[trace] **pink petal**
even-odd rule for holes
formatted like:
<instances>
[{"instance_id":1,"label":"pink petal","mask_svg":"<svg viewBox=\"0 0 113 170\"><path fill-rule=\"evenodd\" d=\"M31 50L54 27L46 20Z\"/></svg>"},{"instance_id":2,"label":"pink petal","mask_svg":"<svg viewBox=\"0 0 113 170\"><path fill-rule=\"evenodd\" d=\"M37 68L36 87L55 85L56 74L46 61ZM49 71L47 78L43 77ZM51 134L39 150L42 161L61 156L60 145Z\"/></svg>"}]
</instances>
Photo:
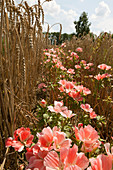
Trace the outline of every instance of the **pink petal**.
<instances>
[{"instance_id":1,"label":"pink petal","mask_svg":"<svg viewBox=\"0 0 113 170\"><path fill-rule=\"evenodd\" d=\"M77 154L76 166L77 165L82 169L86 169L87 168L89 164L89 160L87 158L84 153L81 153Z\"/></svg>"},{"instance_id":2,"label":"pink petal","mask_svg":"<svg viewBox=\"0 0 113 170\"><path fill-rule=\"evenodd\" d=\"M50 168L57 169L59 166L59 159L58 155L55 151L51 151L51 153L50 151L44 159L44 164L45 166Z\"/></svg>"}]
</instances>

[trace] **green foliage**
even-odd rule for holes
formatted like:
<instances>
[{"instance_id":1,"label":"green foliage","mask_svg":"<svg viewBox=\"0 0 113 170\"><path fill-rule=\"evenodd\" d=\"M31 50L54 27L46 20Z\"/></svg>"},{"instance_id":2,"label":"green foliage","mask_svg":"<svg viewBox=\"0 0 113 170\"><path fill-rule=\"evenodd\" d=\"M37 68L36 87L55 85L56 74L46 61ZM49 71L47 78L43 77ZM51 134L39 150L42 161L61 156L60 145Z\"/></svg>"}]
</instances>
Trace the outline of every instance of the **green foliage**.
<instances>
[{"instance_id":1,"label":"green foliage","mask_svg":"<svg viewBox=\"0 0 113 170\"><path fill-rule=\"evenodd\" d=\"M89 28L91 24L90 22L89 24L88 18L88 14L85 12L83 12L79 18L79 20L78 21L74 21L76 31L76 35L77 37L80 36L88 34L90 32L90 28Z\"/></svg>"},{"instance_id":2,"label":"green foliage","mask_svg":"<svg viewBox=\"0 0 113 170\"><path fill-rule=\"evenodd\" d=\"M56 44L58 45L63 43L65 40L69 40L69 42L72 38L74 34L75 36L75 33L68 34L66 33L61 34L61 39L59 39L60 33L58 32L52 32L50 33L49 34L49 39L51 40L51 44L54 44L54 40L56 40Z\"/></svg>"}]
</instances>

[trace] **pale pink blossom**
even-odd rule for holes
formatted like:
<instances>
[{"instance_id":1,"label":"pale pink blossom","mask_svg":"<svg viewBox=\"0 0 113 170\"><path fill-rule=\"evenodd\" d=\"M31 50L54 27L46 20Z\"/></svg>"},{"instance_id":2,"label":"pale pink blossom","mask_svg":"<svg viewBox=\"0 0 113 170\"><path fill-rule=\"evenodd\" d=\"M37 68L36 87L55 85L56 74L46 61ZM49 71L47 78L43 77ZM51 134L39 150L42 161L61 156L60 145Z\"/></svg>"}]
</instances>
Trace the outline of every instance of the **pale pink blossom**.
<instances>
[{"instance_id":1,"label":"pale pink blossom","mask_svg":"<svg viewBox=\"0 0 113 170\"><path fill-rule=\"evenodd\" d=\"M54 151L49 152L45 158L44 159L44 164L47 168L47 170L55 170L59 169L70 170L83 170L87 168L89 164L89 162L87 158L84 154L85 153L77 153L78 149L77 145L75 145L71 148L65 148L60 151L60 156L59 158L58 154Z\"/></svg>"},{"instance_id":2,"label":"pale pink blossom","mask_svg":"<svg viewBox=\"0 0 113 170\"><path fill-rule=\"evenodd\" d=\"M111 158L113 162L113 145L111 148L111 153L110 150L110 143L105 143L104 145L106 152L109 157L111 157Z\"/></svg>"},{"instance_id":3,"label":"pale pink blossom","mask_svg":"<svg viewBox=\"0 0 113 170\"><path fill-rule=\"evenodd\" d=\"M93 119L97 117L97 114L93 111L91 112L90 113L90 118Z\"/></svg>"},{"instance_id":4,"label":"pale pink blossom","mask_svg":"<svg viewBox=\"0 0 113 170\"><path fill-rule=\"evenodd\" d=\"M44 159L44 164L46 168L46 170L56 170L62 168L63 168L63 162L61 165L60 159L58 155L55 151L50 151Z\"/></svg>"},{"instance_id":5,"label":"pale pink blossom","mask_svg":"<svg viewBox=\"0 0 113 170\"><path fill-rule=\"evenodd\" d=\"M26 157L29 163L27 167L26 166L26 170L36 170L34 169L38 170L36 169L46 170L46 168L44 164L44 159L48 153L48 151L43 151L37 148L36 147L36 152L34 152L35 148L35 146L33 146L31 150L33 151L29 151L29 149L26 154Z\"/></svg>"},{"instance_id":6,"label":"pale pink blossom","mask_svg":"<svg viewBox=\"0 0 113 170\"><path fill-rule=\"evenodd\" d=\"M73 52L72 51L70 56L75 57L77 59L79 59L79 55L78 57L77 53Z\"/></svg>"},{"instance_id":7,"label":"pale pink blossom","mask_svg":"<svg viewBox=\"0 0 113 170\"><path fill-rule=\"evenodd\" d=\"M60 66L60 69L64 71L64 70L68 70L63 66Z\"/></svg>"},{"instance_id":8,"label":"pale pink blossom","mask_svg":"<svg viewBox=\"0 0 113 170\"><path fill-rule=\"evenodd\" d=\"M63 86L59 86L61 87L57 88L61 91L59 92L64 92L65 90Z\"/></svg>"},{"instance_id":9,"label":"pale pink blossom","mask_svg":"<svg viewBox=\"0 0 113 170\"><path fill-rule=\"evenodd\" d=\"M68 81L67 81L65 85L65 89L66 93L70 93L68 92L72 91L73 87L74 89L74 84L72 82Z\"/></svg>"},{"instance_id":10,"label":"pale pink blossom","mask_svg":"<svg viewBox=\"0 0 113 170\"><path fill-rule=\"evenodd\" d=\"M62 43L61 46L62 47L66 47L66 43Z\"/></svg>"},{"instance_id":11,"label":"pale pink blossom","mask_svg":"<svg viewBox=\"0 0 113 170\"><path fill-rule=\"evenodd\" d=\"M30 130L31 129L27 128L22 127L18 129L14 132L14 139L11 137L9 137L6 141L6 147L10 147L10 146L14 147L16 151L21 152L23 150L24 146L29 147L32 143L32 141L34 137L35 136L31 135Z\"/></svg>"},{"instance_id":12,"label":"pale pink blossom","mask_svg":"<svg viewBox=\"0 0 113 170\"><path fill-rule=\"evenodd\" d=\"M87 70L91 68L89 66L85 66L87 67L84 67L84 69L88 69Z\"/></svg>"},{"instance_id":13,"label":"pale pink blossom","mask_svg":"<svg viewBox=\"0 0 113 170\"><path fill-rule=\"evenodd\" d=\"M89 164L89 160L87 158L84 153L77 153L78 151L78 146L74 144L72 148L66 149L65 152L67 152L65 160L65 165L64 169L67 168L71 169L71 165L72 166L76 165L77 166L83 170L87 168Z\"/></svg>"},{"instance_id":14,"label":"pale pink blossom","mask_svg":"<svg viewBox=\"0 0 113 170\"><path fill-rule=\"evenodd\" d=\"M91 92L88 88L84 87L83 88L83 94L86 95L91 94Z\"/></svg>"},{"instance_id":15,"label":"pale pink blossom","mask_svg":"<svg viewBox=\"0 0 113 170\"><path fill-rule=\"evenodd\" d=\"M74 69L71 69L71 68L66 71L68 72L66 73L75 74Z\"/></svg>"},{"instance_id":16,"label":"pale pink blossom","mask_svg":"<svg viewBox=\"0 0 113 170\"><path fill-rule=\"evenodd\" d=\"M88 88L84 87L82 86L84 85L82 85L75 86L75 89L79 92L84 94L85 95L91 94L91 92Z\"/></svg>"},{"instance_id":17,"label":"pale pink blossom","mask_svg":"<svg viewBox=\"0 0 113 170\"><path fill-rule=\"evenodd\" d=\"M79 65L75 65L76 70L77 69L80 69L82 67Z\"/></svg>"},{"instance_id":18,"label":"pale pink blossom","mask_svg":"<svg viewBox=\"0 0 113 170\"><path fill-rule=\"evenodd\" d=\"M84 100L83 99L83 96L82 98L80 93L81 92L79 92L74 89L72 90L67 94L75 100L80 101Z\"/></svg>"},{"instance_id":19,"label":"pale pink blossom","mask_svg":"<svg viewBox=\"0 0 113 170\"><path fill-rule=\"evenodd\" d=\"M86 126L84 127L86 128L81 127L80 130L76 127L75 128L75 135L77 138L77 140L81 140L83 143L82 147L82 151L86 152L90 152L94 150L95 149L100 146L100 141L98 139L99 137L97 131L90 125Z\"/></svg>"},{"instance_id":20,"label":"pale pink blossom","mask_svg":"<svg viewBox=\"0 0 113 170\"><path fill-rule=\"evenodd\" d=\"M102 80L102 79L111 77L111 75L107 73L101 75L99 74L95 76L93 77L98 80Z\"/></svg>"},{"instance_id":21,"label":"pale pink blossom","mask_svg":"<svg viewBox=\"0 0 113 170\"><path fill-rule=\"evenodd\" d=\"M37 133L38 141L38 145L42 151L44 150L48 151L52 149L52 146L51 145L53 141L53 132L51 128L49 127L45 128L44 128L41 133Z\"/></svg>"},{"instance_id":22,"label":"pale pink blossom","mask_svg":"<svg viewBox=\"0 0 113 170\"><path fill-rule=\"evenodd\" d=\"M53 138L54 141L53 146L54 150L59 151L64 148L69 148L71 146L71 142L73 142L69 139L66 139L66 134L64 132L56 131L54 134L54 140Z\"/></svg>"},{"instance_id":23,"label":"pale pink blossom","mask_svg":"<svg viewBox=\"0 0 113 170\"><path fill-rule=\"evenodd\" d=\"M19 141L15 140L12 139L14 138L9 137L6 141L5 146L8 147L12 146L15 150L16 151L20 152L24 149L24 145Z\"/></svg>"},{"instance_id":24,"label":"pale pink blossom","mask_svg":"<svg viewBox=\"0 0 113 170\"><path fill-rule=\"evenodd\" d=\"M66 109L63 110L63 108L61 109L62 111L60 113L63 117L68 118L70 118L74 116L76 114L72 114L72 111L67 109L67 106Z\"/></svg>"},{"instance_id":25,"label":"pale pink blossom","mask_svg":"<svg viewBox=\"0 0 113 170\"><path fill-rule=\"evenodd\" d=\"M40 89L44 87L47 87L45 83L40 83L38 86L39 90Z\"/></svg>"},{"instance_id":26,"label":"pale pink blossom","mask_svg":"<svg viewBox=\"0 0 113 170\"><path fill-rule=\"evenodd\" d=\"M89 112L89 113L93 111L93 110L89 104L81 104L80 106L84 111Z\"/></svg>"},{"instance_id":27,"label":"pale pink blossom","mask_svg":"<svg viewBox=\"0 0 113 170\"><path fill-rule=\"evenodd\" d=\"M85 65L86 65L86 61L85 60L81 60L81 63Z\"/></svg>"},{"instance_id":28,"label":"pale pink blossom","mask_svg":"<svg viewBox=\"0 0 113 170\"><path fill-rule=\"evenodd\" d=\"M83 52L83 49L80 47L79 47L75 50L78 52Z\"/></svg>"},{"instance_id":29,"label":"pale pink blossom","mask_svg":"<svg viewBox=\"0 0 113 170\"><path fill-rule=\"evenodd\" d=\"M40 104L42 107L46 107L47 102L43 99L42 99L40 103Z\"/></svg>"},{"instance_id":30,"label":"pale pink blossom","mask_svg":"<svg viewBox=\"0 0 113 170\"><path fill-rule=\"evenodd\" d=\"M63 86L65 86L65 85L67 81L65 80L59 80L61 81L57 82Z\"/></svg>"},{"instance_id":31,"label":"pale pink blossom","mask_svg":"<svg viewBox=\"0 0 113 170\"><path fill-rule=\"evenodd\" d=\"M102 70L107 70L111 69L111 66L109 66L105 64L100 64L102 65L98 65L98 69L99 68Z\"/></svg>"},{"instance_id":32,"label":"pale pink blossom","mask_svg":"<svg viewBox=\"0 0 113 170\"><path fill-rule=\"evenodd\" d=\"M99 155L98 155L96 159L95 158L91 158L89 159L91 163L91 167L90 167L86 170L112 170L112 162L111 158L103 154Z\"/></svg>"},{"instance_id":33,"label":"pale pink blossom","mask_svg":"<svg viewBox=\"0 0 113 170\"><path fill-rule=\"evenodd\" d=\"M87 66L91 67L91 66L95 65L92 63L88 63Z\"/></svg>"},{"instance_id":34,"label":"pale pink blossom","mask_svg":"<svg viewBox=\"0 0 113 170\"><path fill-rule=\"evenodd\" d=\"M70 118L75 115L74 113L73 115L71 110L67 110L69 109L65 106L63 106L63 102L61 101L62 102L54 101L54 107L52 106L48 106L48 110L52 111L50 112L60 113L63 117L68 118Z\"/></svg>"},{"instance_id":35,"label":"pale pink blossom","mask_svg":"<svg viewBox=\"0 0 113 170\"><path fill-rule=\"evenodd\" d=\"M50 112L60 113L61 112L61 108L63 105L63 101L59 102L61 101L54 101L54 107L52 106L48 106L48 110L52 111Z\"/></svg>"}]
</instances>

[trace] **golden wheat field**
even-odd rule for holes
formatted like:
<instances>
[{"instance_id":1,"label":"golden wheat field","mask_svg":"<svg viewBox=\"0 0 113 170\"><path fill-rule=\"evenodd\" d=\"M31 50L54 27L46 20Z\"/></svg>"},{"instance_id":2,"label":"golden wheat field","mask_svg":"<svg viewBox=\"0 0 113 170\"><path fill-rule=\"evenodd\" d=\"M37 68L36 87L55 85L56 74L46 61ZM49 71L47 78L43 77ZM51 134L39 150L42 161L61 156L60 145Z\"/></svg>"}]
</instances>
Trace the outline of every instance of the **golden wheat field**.
<instances>
[{"instance_id":1,"label":"golden wheat field","mask_svg":"<svg viewBox=\"0 0 113 170\"><path fill-rule=\"evenodd\" d=\"M71 135L67 136L72 140L72 146L74 142L79 148L83 145L76 140L76 134L73 133L71 127L83 123L85 127L89 124L93 126L98 131L100 138L105 143L110 143L113 147L113 71L113 38L111 34L103 33L96 37L94 37L89 34L79 37L73 36L70 41L66 40L65 42L65 48L62 49L61 44L57 45L56 44L52 45L48 37L50 26L48 25L47 33L43 33L42 26L44 23L44 12L40 2L40 0L35 5L31 6L28 5L27 1L21 3L16 6L14 0L1 0L0 3L0 74L0 170L6 169L7 170L25 169L26 166L28 166L28 162L25 157L25 151L21 153L15 151L13 147L6 147L5 144L8 137L13 137L14 131L21 127L25 128L29 127L33 135L35 136L37 131L41 132L42 129L49 126L52 128L59 125L64 132ZM90 89L92 95L85 96L84 103L90 103L98 116L98 120L92 119L89 118L85 112L80 111L81 101L72 100L71 96L67 96L67 92L61 93L60 99L59 96L61 91L58 90L60 78L63 80L63 76L66 81L80 82L76 86L82 85ZM58 101L63 100L64 105L70 109L76 116L71 118L70 120L59 117L51 116L52 121L49 120L50 110L45 109L39 102L43 99L46 101L48 106L54 103L54 101ZM71 76L61 70L55 66L56 58L53 58L55 62L51 59L47 53L51 53L52 58L57 52L58 59L67 70L71 68L75 69L75 64L80 64L82 60L89 62L94 64L92 72L85 69L80 71L74 70L75 73ZM110 78L101 83L93 78L89 78L89 75L93 77L98 74L98 65L103 63L111 67L111 70L107 72L111 75ZM81 61L75 60L72 61L65 57L72 55L68 51L75 52L78 47L82 48L83 52L78 54ZM103 152L107 156L103 145L101 149L94 153L93 150L91 153L83 152L88 159L92 157L96 157ZM42 83L46 84L46 93L44 90L40 90L39 85ZM60 31L59 35L61 36L62 26L60 22ZM38 138L34 138L34 142L35 144ZM89 167L85 165L85 168L80 168L83 169ZM55 49L52 51L48 50L50 49ZM51 60L51 64L47 59ZM32 166L31 170L35 168Z\"/></svg>"}]
</instances>

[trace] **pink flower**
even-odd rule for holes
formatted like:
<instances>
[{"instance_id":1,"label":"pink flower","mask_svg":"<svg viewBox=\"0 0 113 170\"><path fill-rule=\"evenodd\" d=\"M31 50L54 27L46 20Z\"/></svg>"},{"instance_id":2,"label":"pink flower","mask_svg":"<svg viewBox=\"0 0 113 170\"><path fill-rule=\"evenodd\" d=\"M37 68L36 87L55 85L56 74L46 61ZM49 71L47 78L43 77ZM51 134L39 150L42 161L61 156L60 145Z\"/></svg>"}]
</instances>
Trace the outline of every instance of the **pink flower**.
<instances>
[{"instance_id":1,"label":"pink flower","mask_svg":"<svg viewBox=\"0 0 113 170\"><path fill-rule=\"evenodd\" d=\"M51 54L47 52L44 52L44 56L45 55L49 57L51 56Z\"/></svg>"},{"instance_id":2,"label":"pink flower","mask_svg":"<svg viewBox=\"0 0 113 170\"><path fill-rule=\"evenodd\" d=\"M58 154L54 151L49 152L45 158L44 159L44 164L47 168L47 170L55 170L59 169L70 170L83 170L87 168L89 163L88 159L87 158L84 154L85 153L77 153L78 149L79 148L75 145L71 148L65 148L60 151L60 156L59 158Z\"/></svg>"},{"instance_id":3,"label":"pink flower","mask_svg":"<svg viewBox=\"0 0 113 170\"><path fill-rule=\"evenodd\" d=\"M7 147L13 146L12 145L13 139L14 138L10 137L6 140L5 145Z\"/></svg>"},{"instance_id":4,"label":"pink flower","mask_svg":"<svg viewBox=\"0 0 113 170\"><path fill-rule=\"evenodd\" d=\"M111 66L109 66L105 64L100 64L102 65L98 65L98 69L99 68L103 70L107 70L111 69Z\"/></svg>"},{"instance_id":5,"label":"pink flower","mask_svg":"<svg viewBox=\"0 0 113 170\"><path fill-rule=\"evenodd\" d=\"M61 101L62 102L54 101L54 107L52 106L48 106L48 110L52 111L50 112L60 113L61 111L61 107L63 106L63 102Z\"/></svg>"},{"instance_id":6,"label":"pink flower","mask_svg":"<svg viewBox=\"0 0 113 170\"><path fill-rule=\"evenodd\" d=\"M15 148L15 151L21 152L23 150L24 146L20 141L13 140L13 138L9 137L6 141L5 145L6 147L10 147L11 146Z\"/></svg>"},{"instance_id":7,"label":"pink flower","mask_svg":"<svg viewBox=\"0 0 113 170\"><path fill-rule=\"evenodd\" d=\"M92 126L88 125L89 126L85 126L85 128L81 127L80 130L76 127L75 128L75 135L77 138L77 139L82 141L83 143L82 147L82 151L86 152L90 152L97 148L98 146L99 148L100 143L98 139L99 137L97 132Z\"/></svg>"},{"instance_id":8,"label":"pink flower","mask_svg":"<svg viewBox=\"0 0 113 170\"><path fill-rule=\"evenodd\" d=\"M72 51L70 56L75 57L77 59L79 59L79 55L78 57L77 53L73 52Z\"/></svg>"},{"instance_id":9,"label":"pink flower","mask_svg":"<svg viewBox=\"0 0 113 170\"><path fill-rule=\"evenodd\" d=\"M40 89L44 87L48 87L44 84L46 83L40 83L38 86L39 90Z\"/></svg>"},{"instance_id":10,"label":"pink flower","mask_svg":"<svg viewBox=\"0 0 113 170\"><path fill-rule=\"evenodd\" d=\"M64 71L64 70L68 70L63 66L60 66L60 69Z\"/></svg>"},{"instance_id":11,"label":"pink flower","mask_svg":"<svg viewBox=\"0 0 113 170\"><path fill-rule=\"evenodd\" d=\"M64 90L65 90L63 86L60 86L58 89L61 91L59 92L64 92Z\"/></svg>"},{"instance_id":12,"label":"pink flower","mask_svg":"<svg viewBox=\"0 0 113 170\"><path fill-rule=\"evenodd\" d=\"M113 145L111 148L111 153L110 150L110 143L105 143L104 145L106 152L109 157L111 157L111 158L113 162Z\"/></svg>"},{"instance_id":13,"label":"pink flower","mask_svg":"<svg viewBox=\"0 0 113 170\"><path fill-rule=\"evenodd\" d=\"M71 145L71 141L72 140L68 139L65 138L66 134L64 132L56 131L54 134L54 141L53 146L54 150L59 151L64 148L69 148Z\"/></svg>"},{"instance_id":14,"label":"pink flower","mask_svg":"<svg viewBox=\"0 0 113 170\"><path fill-rule=\"evenodd\" d=\"M47 102L43 99L42 99L40 103L40 104L42 107L46 107Z\"/></svg>"},{"instance_id":15,"label":"pink flower","mask_svg":"<svg viewBox=\"0 0 113 170\"><path fill-rule=\"evenodd\" d=\"M94 77L94 78L98 80L102 80L102 79L111 77L111 75L107 73L101 75L99 74Z\"/></svg>"},{"instance_id":16,"label":"pink flower","mask_svg":"<svg viewBox=\"0 0 113 170\"><path fill-rule=\"evenodd\" d=\"M81 60L81 63L85 65L86 65L86 61L85 60Z\"/></svg>"},{"instance_id":17,"label":"pink flower","mask_svg":"<svg viewBox=\"0 0 113 170\"><path fill-rule=\"evenodd\" d=\"M92 166L87 169L88 170L112 170L112 162L111 158L110 158L107 156L103 154L99 155L98 155L96 159L94 158L90 158L91 165Z\"/></svg>"},{"instance_id":18,"label":"pink flower","mask_svg":"<svg viewBox=\"0 0 113 170\"><path fill-rule=\"evenodd\" d=\"M66 149L65 152L67 152L65 160L65 165L64 170L66 167L66 170L67 170L67 168L71 169L71 167L77 165L75 166L82 169L80 170L83 170L87 168L89 164L89 162L87 158L84 153L77 153L78 151L78 146L74 144L72 148Z\"/></svg>"},{"instance_id":19,"label":"pink flower","mask_svg":"<svg viewBox=\"0 0 113 170\"><path fill-rule=\"evenodd\" d=\"M88 112L92 112L93 110L89 104L81 104L80 106L84 111Z\"/></svg>"},{"instance_id":20,"label":"pink flower","mask_svg":"<svg viewBox=\"0 0 113 170\"><path fill-rule=\"evenodd\" d=\"M74 113L73 115L71 110L67 110L69 109L65 106L63 106L63 102L61 101L62 102L54 101L54 107L52 106L48 106L48 110L52 111L50 112L60 113L63 117L70 118L75 115Z\"/></svg>"},{"instance_id":21,"label":"pink flower","mask_svg":"<svg viewBox=\"0 0 113 170\"><path fill-rule=\"evenodd\" d=\"M83 127L83 123L78 123L78 127Z\"/></svg>"},{"instance_id":22,"label":"pink flower","mask_svg":"<svg viewBox=\"0 0 113 170\"><path fill-rule=\"evenodd\" d=\"M93 111L94 112L90 112L90 118L93 119L97 117L97 114Z\"/></svg>"},{"instance_id":23,"label":"pink flower","mask_svg":"<svg viewBox=\"0 0 113 170\"><path fill-rule=\"evenodd\" d=\"M58 83L62 85L59 89L61 92L65 92L64 91L67 93L71 91L74 87L74 83L69 81L64 80L60 80Z\"/></svg>"},{"instance_id":24,"label":"pink flower","mask_svg":"<svg viewBox=\"0 0 113 170\"><path fill-rule=\"evenodd\" d=\"M75 50L78 52L83 52L83 49L80 47L79 47Z\"/></svg>"},{"instance_id":25,"label":"pink flower","mask_svg":"<svg viewBox=\"0 0 113 170\"><path fill-rule=\"evenodd\" d=\"M78 93L75 89L72 90L70 90L72 91L67 94L75 100L80 101L84 100L83 99L83 96L82 98L79 91Z\"/></svg>"},{"instance_id":26,"label":"pink flower","mask_svg":"<svg viewBox=\"0 0 113 170\"><path fill-rule=\"evenodd\" d=\"M31 150L33 151L29 151L29 149L26 154L26 157L29 162L28 167L27 165L26 170L32 170L37 169L46 170L46 168L44 164L44 159L46 156L48 152L49 151L42 151L38 148L36 148L38 147L34 145Z\"/></svg>"},{"instance_id":27,"label":"pink flower","mask_svg":"<svg viewBox=\"0 0 113 170\"><path fill-rule=\"evenodd\" d=\"M59 80L61 81L57 82L63 86L65 86L67 81L65 80Z\"/></svg>"},{"instance_id":28,"label":"pink flower","mask_svg":"<svg viewBox=\"0 0 113 170\"><path fill-rule=\"evenodd\" d=\"M83 88L83 94L86 95L91 94L91 92L88 88L84 87Z\"/></svg>"},{"instance_id":29,"label":"pink flower","mask_svg":"<svg viewBox=\"0 0 113 170\"><path fill-rule=\"evenodd\" d=\"M74 89L74 84L72 83L73 82L67 81L65 85L66 93L70 93L68 92L72 91L73 87Z\"/></svg>"},{"instance_id":30,"label":"pink flower","mask_svg":"<svg viewBox=\"0 0 113 170\"><path fill-rule=\"evenodd\" d=\"M91 67L91 66L95 65L92 63L88 63L87 66Z\"/></svg>"},{"instance_id":31,"label":"pink flower","mask_svg":"<svg viewBox=\"0 0 113 170\"><path fill-rule=\"evenodd\" d=\"M34 137L35 136L31 135L30 130L31 129L27 128L22 127L18 129L14 132L14 139L10 137L6 140L6 147L10 147L11 146L15 148L15 151L21 152L23 150L24 146L24 145L28 147L32 144L32 141ZM20 141L18 141L19 138Z\"/></svg>"},{"instance_id":32,"label":"pink flower","mask_svg":"<svg viewBox=\"0 0 113 170\"><path fill-rule=\"evenodd\" d=\"M103 79L102 75L99 74L93 77L98 80L102 80Z\"/></svg>"},{"instance_id":33,"label":"pink flower","mask_svg":"<svg viewBox=\"0 0 113 170\"><path fill-rule=\"evenodd\" d=\"M19 136L20 141L24 143L25 145L25 146L29 147L32 143L32 141L34 137L35 136L31 135L30 130L31 129L27 128L22 127L18 129L14 132L14 136L16 140L17 140Z\"/></svg>"},{"instance_id":34,"label":"pink flower","mask_svg":"<svg viewBox=\"0 0 113 170\"><path fill-rule=\"evenodd\" d=\"M61 166L60 160L58 154L54 151L50 151L44 159L44 165L46 166L46 170L56 170L62 167Z\"/></svg>"},{"instance_id":35,"label":"pink flower","mask_svg":"<svg viewBox=\"0 0 113 170\"><path fill-rule=\"evenodd\" d=\"M63 108L61 109L62 111L60 113L63 117L70 118L74 116L76 114L72 114L72 111L70 110L68 110L67 107L65 107L66 109L63 110Z\"/></svg>"},{"instance_id":36,"label":"pink flower","mask_svg":"<svg viewBox=\"0 0 113 170\"><path fill-rule=\"evenodd\" d=\"M88 69L87 70L91 68L89 66L85 66L87 67L84 67L84 69Z\"/></svg>"},{"instance_id":37,"label":"pink flower","mask_svg":"<svg viewBox=\"0 0 113 170\"><path fill-rule=\"evenodd\" d=\"M84 85L77 85L79 86L75 86L75 88L77 91L81 93L82 91L84 95L92 94L91 93L91 92L88 88L84 87L82 86Z\"/></svg>"},{"instance_id":38,"label":"pink flower","mask_svg":"<svg viewBox=\"0 0 113 170\"><path fill-rule=\"evenodd\" d=\"M47 102L43 99L42 98L41 103L45 105L46 103Z\"/></svg>"},{"instance_id":39,"label":"pink flower","mask_svg":"<svg viewBox=\"0 0 113 170\"><path fill-rule=\"evenodd\" d=\"M75 74L74 69L69 69L68 68L67 73L74 74Z\"/></svg>"},{"instance_id":40,"label":"pink flower","mask_svg":"<svg viewBox=\"0 0 113 170\"><path fill-rule=\"evenodd\" d=\"M61 47L66 47L66 43L62 43Z\"/></svg>"},{"instance_id":41,"label":"pink flower","mask_svg":"<svg viewBox=\"0 0 113 170\"><path fill-rule=\"evenodd\" d=\"M80 69L82 67L79 65L75 65L76 70L77 69Z\"/></svg>"},{"instance_id":42,"label":"pink flower","mask_svg":"<svg viewBox=\"0 0 113 170\"><path fill-rule=\"evenodd\" d=\"M39 138L38 141L38 145L42 151L44 150L48 151L52 149L51 144L52 146L53 138L53 132L50 127L46 127L48 128L44 128L41 133L37 133L37 137Z\"/></svg>"},{"instance_id":43,"label":"pink flower","mask_svg":"<svg viewBox=\"0 0 113 170\"><path fill-rule=\"evenodd\" d=\"M24 145L19 141L13 140L11 146L15 148L15 151L21 152L24 148Z\"/></svg>"}]
</instances>

